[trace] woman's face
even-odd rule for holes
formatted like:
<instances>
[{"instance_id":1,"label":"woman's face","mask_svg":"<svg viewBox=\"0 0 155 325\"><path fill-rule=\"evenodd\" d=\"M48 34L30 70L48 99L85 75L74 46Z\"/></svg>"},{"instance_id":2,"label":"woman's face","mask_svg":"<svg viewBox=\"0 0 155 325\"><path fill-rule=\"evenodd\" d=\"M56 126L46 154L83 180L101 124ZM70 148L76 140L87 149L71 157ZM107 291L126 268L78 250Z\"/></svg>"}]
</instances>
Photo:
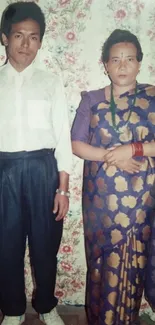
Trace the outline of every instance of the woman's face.
<instances>
[{"instance_id":1,"label":"woman's face","mask_svg":"<svg viewBox=\"0 0 155 325\"><path fill-rule=\"evenodd\" d=\"M132 85L136 80L137 75L139 71L141 63L137 61L137 50L134 44L126 42L127 43L123 42L122 43L118 43L112 46L110 50L108 62L105 65L107 72L112 82L118 86L123 87Z\"/></svg>"}]
</instances>

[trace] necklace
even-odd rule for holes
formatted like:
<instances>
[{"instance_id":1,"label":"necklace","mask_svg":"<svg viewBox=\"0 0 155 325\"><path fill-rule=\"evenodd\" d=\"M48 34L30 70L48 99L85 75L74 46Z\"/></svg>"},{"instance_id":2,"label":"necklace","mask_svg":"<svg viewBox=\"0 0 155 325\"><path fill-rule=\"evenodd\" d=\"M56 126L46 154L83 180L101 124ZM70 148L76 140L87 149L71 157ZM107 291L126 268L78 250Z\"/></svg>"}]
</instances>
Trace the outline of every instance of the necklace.
<instances>
[{"instance_id":1,"label":"necklace","mask_svg":"<svg viewBox=\"0 0 155 325\"><path fill-rule=\"evenodd\" d=\"M124 133L121 131L119 131L119 127L116 124L116 105L114 99L113 90L113 86L111 82L111 92L110 107L111 114L112 118L112 122L113 128L114 128L116 132L120 133ZM136 81L135 94L134 92L134 97L132 101L131 108L132 108L135 105L137 93L137 83ZM130 109L129 115L126 123L124 126L126 126L129 122L131 116L132 110L132 109Z\"/></svg>"}]
</instances>

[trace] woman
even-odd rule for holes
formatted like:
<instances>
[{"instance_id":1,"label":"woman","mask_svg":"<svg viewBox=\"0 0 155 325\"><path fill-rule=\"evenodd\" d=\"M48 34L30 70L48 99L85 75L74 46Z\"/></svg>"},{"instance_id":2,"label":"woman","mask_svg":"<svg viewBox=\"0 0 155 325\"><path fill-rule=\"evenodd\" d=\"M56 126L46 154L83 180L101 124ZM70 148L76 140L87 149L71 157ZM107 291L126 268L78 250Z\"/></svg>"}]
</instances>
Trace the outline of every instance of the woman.
<instances>
[{"instance_id":1,"label":"woman","mask_svg":"<svg viewBox=\"0 0 155 325\"><path fill-rule=\"evenodd\" d=\"M112 83L103 89L83 93L81 102L76 115L72 129L72 145L74 154L84 159L83 198L83 208L85 243L87 266L86 307L89 325L125 325L138 324L138 314L142 296L147 254L146 247L150 232L149 221L149 215L151 208L150 190L155 179L155 159L150 157L155 157L155 87L147 85L138 84L136 80L141 64L143 54L137 37L128 31L116 30L109 36L103 47L102 58L106 71Z\"/></svg>"}]
</instances>

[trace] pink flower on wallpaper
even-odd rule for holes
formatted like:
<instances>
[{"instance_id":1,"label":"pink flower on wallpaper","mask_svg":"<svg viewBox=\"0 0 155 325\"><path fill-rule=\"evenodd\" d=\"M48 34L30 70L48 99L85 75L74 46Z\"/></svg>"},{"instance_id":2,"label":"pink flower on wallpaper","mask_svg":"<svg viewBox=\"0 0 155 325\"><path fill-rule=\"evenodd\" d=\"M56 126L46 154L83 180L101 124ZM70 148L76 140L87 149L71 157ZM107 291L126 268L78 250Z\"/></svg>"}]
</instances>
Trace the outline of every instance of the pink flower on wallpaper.
<instances>
[{"instance_id":1,"label":"pink flower on wallpaper","mask_svg":"<svg viewBox=\"0 0 155 325\"><path fill-rule=\"evenodd\" d=\"M80 289L81 287L81 283L76 281L77 280L74 280L70 283L72 284L74 288L76 288Z\"/></svg>"},{"instance_id":2,"label":"pink flower on wallpaper","mask_svg":"<svg viewBox=\"0 0 155 325\"><path fill-rule=\"evenodd\" d=\"M78 84L79 89L83 90L86 89L87 81L86 83L79 79L77 80L76 81L77 86ZM84 71L84 70L83 69L83 71Z\"/></svg>"},{"instance_id":3,"label":"pink flower on wallpaper","mask_svg":"<svg viewBox=\"0 0 155 325\"><path fill-rule=\"evenodd\" d=\"M136 2L138 1L136 0L132 3L135 5L136 10L136 14L140 14L141 12L144 8L144 3L140 2Z\"/></svg>"},{"instance_id":4,"label":"pink flower on wallpaper","mask_svg":"<svg viewBox=\"0 0 155 325\"><path fill-rule=\"evenodd\" d=\"M77 18L85 18L86 17L86 13L85 15L81 10L79 13L78 11Z\"/></svg>"},{"instance_id":5,"label":"pink flower on wallpaper","mask_svg":"<svg viewBox=\"0 0 155 325\"><path fill-rule=\"evenodd\" d=\"M59 4L62 6L64 6L69 3L70 3L70 0L59 0Z\"/></svg>"},{"instance_id":6,"label":"pink flower on wallpaper","mask_svg":"<svg viewBox=\"0 0 155 325\"><path fill-rule=\"evenodd\" d=\"M73 188L73 193L76 197L77 198L81 199L81 188L76 186L74 187Z\"/></svg>"},{"instance_id":7,"label":"pink flower on wallpaper","mask_svg":"<svg viewBox=\"0 0 155 325\"><path fill-rule=\"evenodd\" d=\"M139 15L144 8L144 4L137 5L137 9L136 7L137 11L137 12Z\"/></svg>"},{"instance_id":8,"label":"pink flower on wallpaper","mask_svg":"<svg viewBox=\"0 0 155 325\"><path fill-rule=\"evenodd\" d=\"M71 41L75 40L75 36L74 32L68 32L66 36L67 40Z\"/></svg>"},{"instance_id":9,"label":"pink flower on wallpaper","mask_svg":"<svg viewBox=\"0 0 155 325\"><path fill-rule=\"evenodd\" d=\"M125 18L126 14L125 10L123 9L118 9L120 10L116 11L115 16L116 18L121 19Z\"/></svg>"},{"instance_id":10,"label":"pink flower on wallpaper","mask_svg":"<svg viewBox=\"0 0 155 325\"><path fill-rule=\"evenodd\" d=\"M90 6L92 4L93 0L87 0L86 3L87 6Z\"/></svg>"},{"instance_id":11,"label":"pink flower on wallpaper","mask_svg":"<svg viewBox=\"0 0 155 325\"><path fill-rule=\"evenodd\" d=\"M44 59L44 63L47 64L49 63L49 60L48 59Z\"/></svg>"},{"instance_id":12,"label":"pink flower on wallpaper","mask_svg":"<svg viewBox=\"0 0 155 325\"><path fill-rule=\"evenodd\" d=\"M55 292L55 295L59 298L63 297L64 293L62 291L58 290Z\"/></svg>"},{"instance_id":13,"label":"pink flower on wallpaper","mask_svg":"<svg viewBox=\"0 0 155 325\"><path fill-rule=\"evenodd\" d=\"M58 24L59 23L55 20L53 20L49 25L48 29L53 32L54 31L56 31Z\"/></svg>"},{"instance_id":14,"label":"pink flower on wallpaper","mask_svg":"<svg viewBox=\"0 0 155 325\"><path fill-rule=\"evenodd\" d=\"M147 33L150 38L151 41L155 39L155 32L151 30L150 31L149 29Z\"/></svg>"},{"instance_id":15,"label":"pink flower on wallpaper","mask_svg":"<svg viewBox=\"0 0 155 325\"><path fill-rule=\"evenodd\" d=\"M65 53L66 60L70 63L73 64L76 62L75 58L73 54Z\"/></svg>"},{"instance_id":16,"label":"pink flower on wallpaper","mask_svg":"<svg viewBox=\"0 0 155 325\"><path fill-rule=\"evenodd\" d=\"M48 12L51 13L56 13L56 10L51 7L48 7Z\"/></svg>"},{"instance_id":17,"label":"pink flower on wallpaper","mask_svg":"<svg viewBox=\"0 0 155 325\"><path fill-rule=\"evenodd\" d=\"M79 236L79 232L78 231L74 231L72 234L72 236Z\"/></svg>"},{"instance_id":18,"label":"pink flower on wallpaper","mask_svg":"<svg viewBox=\"0 0 155 325\"><path fill-rule=\"evenodd\" d=\"M148 67L148 71L149 70L151 74L155 74L155 67L151 65L149 65Z\"/></svg>"},{"instance_id":19,"label":"pink flower on wallpaper","mask_svg":"<svg viewBox=\"0 0 155 325\"><path fill-rule=\"evenodd\" d=\"M61 262L61 264L62 268L66 271L71 271L72 270L72 266L68 263L64 262Z\"/></svg>"},{"instance_id":20,"label":"pink flower on wallpaper","mask_svg":"<svg viewBox=\"0 0 155 325\"><path fill-rule=\"evenodd\" d=\"M62 252L67 253L73 252L72 251L72 250L71 246L65 245L62 247Z\"/></svg>"}]
</instances>

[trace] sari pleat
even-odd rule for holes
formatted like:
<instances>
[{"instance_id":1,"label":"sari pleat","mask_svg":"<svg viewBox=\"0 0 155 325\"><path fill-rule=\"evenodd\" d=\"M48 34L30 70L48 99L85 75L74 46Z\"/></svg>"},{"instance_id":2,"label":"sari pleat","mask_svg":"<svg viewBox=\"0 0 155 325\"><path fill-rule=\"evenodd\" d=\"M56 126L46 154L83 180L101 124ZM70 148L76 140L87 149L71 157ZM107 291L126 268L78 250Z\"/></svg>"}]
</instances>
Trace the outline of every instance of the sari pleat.
<instances>
[{"instance_id":1,"label":"sari pleat","mask_svg":"<svg viewBox=\"0 0 155 325\"><path fill-rule=\"evenodd\" d=\"M108 250L104 252L102 256L98 258L94 263L90 261L89 268L87 275L87 280L86 309L89 321L88 325L114 325L128 325L135 324L138 319L138 314L141 302L144 283L144 270L146 266L146 240L143 239L149 237L149 228L145 228L145 233L139 234L134 227L128 236L126 242L120 246L117 247L113 250Z\"/></svg>"}]
</instances>

